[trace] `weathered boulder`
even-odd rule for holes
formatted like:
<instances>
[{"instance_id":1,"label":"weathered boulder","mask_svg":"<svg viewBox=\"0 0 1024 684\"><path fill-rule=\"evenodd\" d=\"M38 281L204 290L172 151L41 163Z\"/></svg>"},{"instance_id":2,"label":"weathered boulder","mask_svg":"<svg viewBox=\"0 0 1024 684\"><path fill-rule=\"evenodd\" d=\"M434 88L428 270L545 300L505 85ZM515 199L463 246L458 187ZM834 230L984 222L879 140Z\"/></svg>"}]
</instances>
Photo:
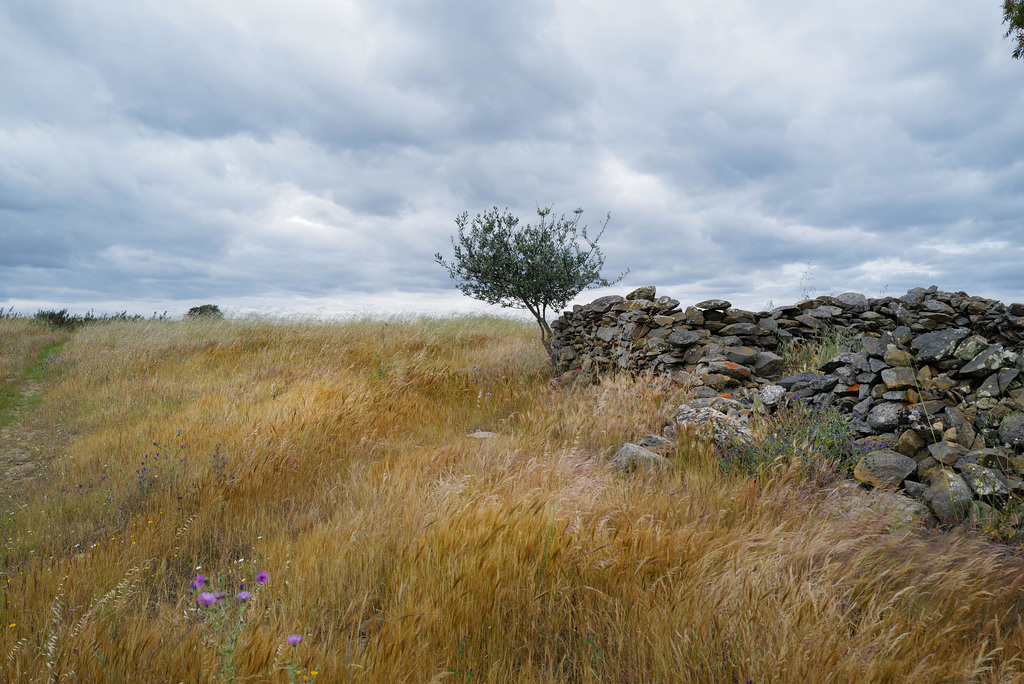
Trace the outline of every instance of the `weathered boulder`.
<instances>
[{"instance_id":1,"label":"weathered boulder","mask_svg":"<svg viewBox=\"0 0 1024 684\"><path fill-rule=\"evenodd\" d=\"M656 286L643 286L634 290L625 296L627 301L640 300L645 300L652 301L655 299L656 291Z\"/></svg>"},{"instance_id":2,"label":"weathered boulder","mask_svg":"<svg viewBox=\"0 0 1024 684\"><path fill-rule=\"evenodd\" d=\"M857 464L854 471L854 477L861 482L876 487L883 487L896 488L910 475L916 471L917 465L913 459L889 449L880 449L865 455Z\"/></svg>"},{"instance_id":3,"label":"weathered boulder","mask_svg":"<svg viewBox=\"0 0 1024 684\"><path fill-rule=\"evenodd\" d=\"M671 464L667 458L636 444L625 443L616 453L611 460L611 469L617 472L630 473L638 470L651 471L666 468Z\"/></svg>"},{"instance_id":4,"label":"weathered boulder","mask_svg":"<svg viewBox=\"0 0 1024 684\"><path fill-rule=\"evenodd\" d=\"M959 474L948 470L942 470L933 477L931 486L926 490L924 497L928 505L942 523L957 523L965 518L973 500L973 491Z\"/></svg>"}]
</instances>

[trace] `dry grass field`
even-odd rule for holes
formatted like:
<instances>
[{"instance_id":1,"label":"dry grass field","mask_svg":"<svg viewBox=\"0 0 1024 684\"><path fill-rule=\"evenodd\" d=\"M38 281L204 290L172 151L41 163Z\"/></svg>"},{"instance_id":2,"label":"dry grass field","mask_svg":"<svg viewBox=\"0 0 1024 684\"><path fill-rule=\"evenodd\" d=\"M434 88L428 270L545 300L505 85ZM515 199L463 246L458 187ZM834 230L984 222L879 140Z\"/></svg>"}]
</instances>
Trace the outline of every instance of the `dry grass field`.
<instances>
[{"instance_id":1,"label":"dry grass field","mask_svg":"<svg viewBox=\"0 0 1024 684\"><path fill-rule=\"evenodd\" d=\"M972 532L896 529L885 515L842 513L826 499L826 480L802 458L784 459L758 477L723 470L712 446L685 430L677 440L669 472L617 476L605 460L620 444L659 429L686 389L647 379L617 378L589 388L554 389L535 325L494 317L320 323L260 319L105 322L58 334L25 319L0 319L0 380L7 389L0 417L51 444L45 471L33 479L3 482L0 557L3 565L0 682L639 682L749 683L808 682L1024 682L1024 559L1015 548L990 543ZM18 392L33 382L41 387L30 403ZM489 440L467 437L475 428L495 433Z\"/></svg>"}]
</instances>

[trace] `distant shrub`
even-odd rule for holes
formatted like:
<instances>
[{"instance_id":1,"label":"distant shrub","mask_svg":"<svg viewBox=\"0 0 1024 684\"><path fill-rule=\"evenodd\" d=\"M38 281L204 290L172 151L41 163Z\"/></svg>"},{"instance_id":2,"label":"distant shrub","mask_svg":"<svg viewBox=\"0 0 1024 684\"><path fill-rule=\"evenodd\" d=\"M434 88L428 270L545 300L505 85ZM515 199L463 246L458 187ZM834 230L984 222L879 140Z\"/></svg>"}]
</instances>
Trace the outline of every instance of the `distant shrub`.
<instances>
[{"instance_id":1,"label":"distant shrub","mask_svg":"<svg viewBox=\"0 0 1024 684\"><path fill-rule=\"evenodd\" d=\"M211 304L205 304L191 308L186 315L187 318L198 318L202 317L223 318L223 314L217 305Z\"/></svg>"},{"instance_id":2,"label":"distant shrub","mask_svg":"<svg viewBox=\"0 0 1024 684\"><path fill-rule=\"evenodd\" d=\"M143 316L136 314L129 314L125 311L97 316L91 310L84 315L71 314L65 309L58 310L39 310L32 319L57 330L65 330L70 331L82 326L97 323L119 321L129 321L133 322L145 320ZM153 320L163 320L167 318L166 312L158 317L154 311Z\"/></svg>"}]
</instances>

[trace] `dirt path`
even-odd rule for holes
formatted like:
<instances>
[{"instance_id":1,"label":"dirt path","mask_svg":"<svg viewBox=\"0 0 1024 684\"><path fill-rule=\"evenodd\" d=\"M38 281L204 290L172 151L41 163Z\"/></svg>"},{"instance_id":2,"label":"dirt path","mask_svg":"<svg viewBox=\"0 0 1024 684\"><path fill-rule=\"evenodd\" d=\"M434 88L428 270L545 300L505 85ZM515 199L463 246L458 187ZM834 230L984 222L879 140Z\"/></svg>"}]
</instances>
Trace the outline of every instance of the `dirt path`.
<instances>
[{"instance_id":1,"label":"dirt path","mask_svg":"<svg viewBox=\"0 0 1024 684\"><path fill-rule=\"evenodd\" d=\"M38 426L33 425L31 408L25 404L10 409L14 419L0 430L0 481L3 493L9 498L13 498L29 484L46 473L51 455L46 447L47 440ZM42 393L42 382L30 382L21 389L22 396L28 398Z\"/></svg>"}]
</instances>

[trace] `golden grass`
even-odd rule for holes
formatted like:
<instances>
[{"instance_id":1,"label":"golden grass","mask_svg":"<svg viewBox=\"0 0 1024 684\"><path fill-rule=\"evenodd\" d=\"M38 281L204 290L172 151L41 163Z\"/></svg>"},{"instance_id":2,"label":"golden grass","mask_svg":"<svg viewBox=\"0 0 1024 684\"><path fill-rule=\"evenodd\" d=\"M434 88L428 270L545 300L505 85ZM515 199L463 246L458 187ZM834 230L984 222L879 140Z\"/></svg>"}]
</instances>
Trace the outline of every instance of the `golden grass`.
<instances>
[{"instance_id":1,"label":"golden grass","mask_svg":"<svg viewBox=\"0 0 1024 684\"><path fill-rule=\"evenodd\" d=\"M0 681L134 681L571 682L1003 682L1024 679L1021 589L1024 563L1017 553L965 533L888 532L890 520L865 515L843 520L799 471L779 468L764 482L721 473L706 445L684 431L666 473L624 477L611 474L603 460L623 442L656 430L680 398L677 388L643 379L618 378L593 387L554 391L534 325L486 317L336 323L259 320L107 323L79 329L61 350L70 363L48 380L34 420L76 436L37 487L13 494L1 523L4 571ZM197 608L190 584L198 571L228 595L220 606ZM254 595L245 604L233 598L242 579ZM495 431L490 440L469 438L472 429ZM270 573L266 586L253 583L257 569ZM304 636L294 648L284 641L290 632Z\"/></svg>"}]
</instances>

